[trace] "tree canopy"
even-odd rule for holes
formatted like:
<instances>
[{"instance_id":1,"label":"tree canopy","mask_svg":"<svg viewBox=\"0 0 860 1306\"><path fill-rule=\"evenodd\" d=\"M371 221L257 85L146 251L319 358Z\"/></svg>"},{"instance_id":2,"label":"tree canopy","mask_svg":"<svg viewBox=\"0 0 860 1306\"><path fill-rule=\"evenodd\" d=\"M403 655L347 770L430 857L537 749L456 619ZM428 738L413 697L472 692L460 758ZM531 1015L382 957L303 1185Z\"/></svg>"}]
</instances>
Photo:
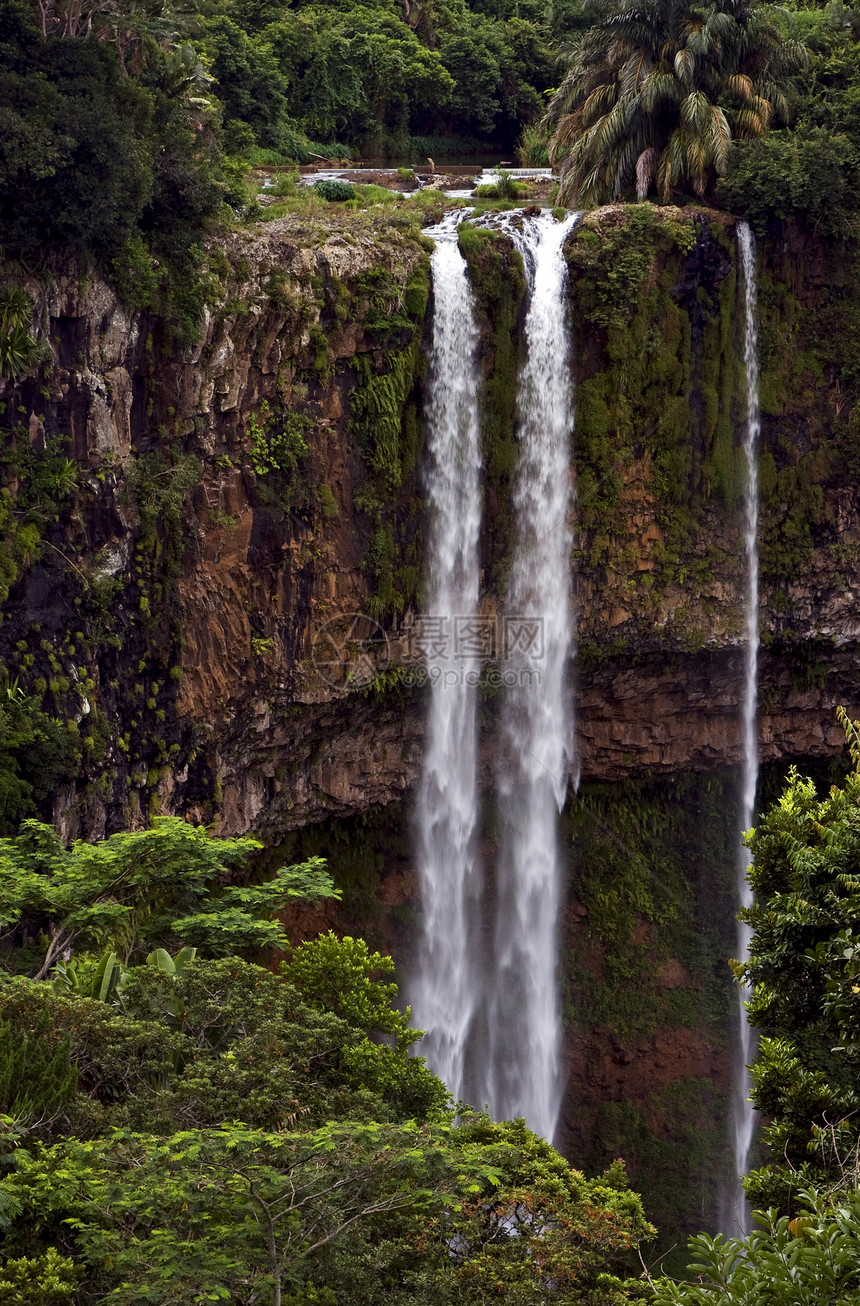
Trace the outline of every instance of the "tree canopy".
<instances>
[{"instance_id":1,"label":"tree canopy","mask_svg":"<svg viewBox=\"0 0 860 1306\"><path fill-rule=\"evenodd\" d=\"M0 840L0 926L6 938L21 942L33 958L36 978L44 978L61 959L77 947L120 949L126 961L174 940L194 945L204 940L209 951L219 953L287 946L287 937L275 914L291 899L315 900L336 893L320 858L280 870L265 884L229 883L235 872L243 869L251 854L263 846L251 838L218 839L176 817L159 817L149 830L120 833L95 843L79 839L67 850L51 827L30 819L24 822L19 837Z\"/></svg>"},{"instance_id":2,"label":"tree canopy","mask_svg":"<svg viewBox=\"0 0 860 1306\"><path fill-rule=\"evenodd\" d=\"M0 983L0 1299L40 1306L61 1301L303 1303L483 1303L488 1293L521 1306L541 1306L550 1285L558 1306L624 1306L633 1249L653 1232L619 1162L597 1179L586 1179L520 1121L497 1123L460 1105L458 1117L444 1086L413 1052L420 1035L398 1004L393 962L358 939L329 933L290 947L279 918L291 903L333 894L332 879L316 858L255 884L249 858L260 846L252 839L221 839L172 817L148 829L64 847L50 827L28 820L17 838L0 841L0 876L7 970ZM286 954L277 971L255 963L272 946Z\"/></svg>"},{"instance_id":3,"label":"tree canopy","mask_svg":"<svg viewBox=\"0 0 860 1306\"><path fill-rule=\"evenodd\" d=\"M768 1122L763 1133L773 1159L746 1182L753 1201L791 1210L791 1194L814 1184L823 1188L855 1181L860 1127L858 1076L860 1069L860 792L860 758L855 727L842 715L851 738L854 769L843 784L820 796L813 782L792 769L781 798L759 823L749 842L754 858L749 880L757 896L753 907L742 914L753 929L749 960L741 972L752 987L748 1019L765 1033L753 1069L753 1098Z\"/></svg>"}]
</instances>

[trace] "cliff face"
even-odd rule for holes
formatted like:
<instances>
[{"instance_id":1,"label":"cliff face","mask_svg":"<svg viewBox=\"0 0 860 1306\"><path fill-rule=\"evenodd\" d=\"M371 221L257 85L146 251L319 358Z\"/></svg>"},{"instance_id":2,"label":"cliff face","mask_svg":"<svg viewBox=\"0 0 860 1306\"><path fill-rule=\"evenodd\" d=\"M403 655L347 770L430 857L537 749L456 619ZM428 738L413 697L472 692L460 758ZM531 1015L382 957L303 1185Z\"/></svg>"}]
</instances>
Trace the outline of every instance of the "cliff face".
<instances>
[{"instance_id":1,"label":"cliff face","mask_svg":"<svg viewBox=\"0 0 860 1306\"><path fill-rule=\"evenodd\" d=\"M170 343L159 320L125 312L104 285L63 277L37 295L52 363L6 398L35 460L61 449L81 468L60 520L49 524L39 558L11 590L0 639L7 666L42 689L62 716L78 717L85 697L82 731L99 737L84 753L88 781L66 791L57 813L69 831L113 828L159 808L220 821L224 832L279 831L392 801L414 782L421 749L422 695L396 684L421 575L420 402L429 256L414 234L391 226L327 232L284 219L220 241L209 257L211 302L200 341L188 350ZM576 395L578 726L582 776L597 780L734 763L740 748L738 701L743 630L742 453L737 436L745 415L736 258L732 226L721 214L605 209L584 219L568 241ZM812 250L802 264L786 242L760 247L763 428L761 741L763 759L830 754L842 745L832 708L856 697L860 525L852 479L860 429L850 383L852 360L840 355L830 327L844 315L851 260L844 251ZM524 283L502 234L467 252L484 314L487 454L485 608L497 611L511 536L510 489L516 454L512 407ZM338 659L362 658L346 635L355 611L380 621L375 684L349 683Z\"/></svg>"},{"instance_id":2,"label":"cliff face","mask_svg":"<svg viewBox=\"0 0 860 1306\"><path fill-rule=\"evenodd\" d=\"M420 513L414 490L419 434L399 440L421 358L419 347L428 292L428 255L418 239L393 227L368 234L311 232L283 221L225 240L209 256L212 298L200 341L184 351L167 340L160 321L125 312L105 285L64 276L39 295L38 311L53 356L42 377L24 384L6 400L17 417L12 434L28 468L53 467L58 449L73 455L78 471L60 520L46 522L34 566L24 562L3 616L4 661L61 714L79 722L86 779L64 792L55 814L68 833L100 833L160 810L182 810L197 819L220 818L224 832L259 828L262 809L275 829L358 808L402 790L409 754L398 740L382 786L374 790L369 744L379 725L361 698L342 704L310 664L313 632L327 621L390 597L393 523ZM417 553L407 579L413 597L420 563ZM324 762L320 746L330 738L334 755Z\"/></svg>"},{"instance_id":3,"label":"cliff face","mask_svg":"<svg viewBox=\"0 0 860 1306\"><path fill-rule=\"evenodd\" d=\"M39 375L1 393L9 435L1 577L10 587L0 628L0 658L23 687L71 725L76 759L53 813L66 834L99 835L167 810L281 843L283 855L324 851L347 891L341 923L364 929L405 956L411 945L417 894L408 828L408 795L420 768L424 705L409 654L422 570L421 401L425 374L429 254L418 234L388 218L322 230L288 218L220 239L208 252L209 304L199 342L183 348L152 315L126 312L106 286L67 274L31 290L51 357ZM741 315L734 229L724 214L637 207L603 209L582 220L567 242L577 415L575 438L576 536L572 563L577 612L576 713L582 787L563 818L571 884L565 928L571 1086L562 1139L574 1157L595 1165L619 1152L628 1157L658 1220L673 1222L711 1202L722 1154L732 995L725 959L731 951L738 795L731 767L740 760L744 593ZM858 715L860 515L854 486L860 465L859 348L849 291L857 253L805 244L792 231L759 244L762 391L760 743L768 795L787 760L837 758L843 746L834 705ZM514 410L525 288L521 265L502 232L463 239L481 316L485 463L484 613L499 617L512 535L511 486L517 460ZM508 743L497 736L491 678L481 699L484 770ZM487 809L484 835L491 864L495 821ZM20 535L22 516L39 538Z\"/></svg>"}]
</instances>

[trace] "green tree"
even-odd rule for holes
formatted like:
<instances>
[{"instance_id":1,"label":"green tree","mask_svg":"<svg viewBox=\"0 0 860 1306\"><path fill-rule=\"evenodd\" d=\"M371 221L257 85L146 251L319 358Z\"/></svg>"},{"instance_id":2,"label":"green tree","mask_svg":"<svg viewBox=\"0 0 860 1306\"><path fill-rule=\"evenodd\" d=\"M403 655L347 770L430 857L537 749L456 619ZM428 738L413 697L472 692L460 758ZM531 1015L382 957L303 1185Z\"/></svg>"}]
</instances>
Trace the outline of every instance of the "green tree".
<instances>
[{"instance_id":1,"label":"green tree","mask_svg":"<svg viewBox=\"0 0 860 1306\"><path fill-rule=\"evenodd\" d=\"M738 971L753 990L748 1006L749 1021L765 1033L752 1071L753 1098L768 1122L762 1133L774 1160L749 1176L746 1185L752 1201L791 1212L793 1192L818 1184L822 1189L855 1184L860 1128L858 1073L860 1069L860 807L860 754L855 727L840 713L851 743L854 769L845 782L819 797L814 783L791 770L780 800L766 813L748 840L754 858L749 876L756 898L742 917L752 928L749 962Z\"/></svg>"},{"instance_id":2,"label":"green tree","mask_svg":"<svg viewBox=\"0 0 860 1306\"><path fill-rule=\"evenodd\" d=\"M689 188L702 197L710 184L727 170L731 140L761 136L774 122L787 120L789 75L806 65L806 50L796 42L784 40L766 5L754 0L681 0L589 0L585 9L594 22L570 54L567 72L547 114L553 132L549 155L561 174L560 198L567 204L588 205L635 195L641 200L654 190L665 200L676 190Z\"/></svg>"},{"instance_id":3,"label":"green tree","mask_svg":"<svg viewBox=\"0 0 860 1306\"><path fill-rule=\"evenodd\" d=\"M692 1283L659 1282L653 1299L655 1306L817 1306L822 1303L856 1306L860 1301L860 1195L853 1193L844 1201L832 1203L814 1191L800 1196L800 1214L792 1220L772 1210L756 1217L760 1228L744 1239L713 1238L703 1233L690 1241Z\"/></svg>"},{"instance_id":4,"label":"green tree","mask_svg":"<svg viewBox=\"0 0 860 1306\"><path fill-rule=\"evenodd\" d=\"M0 840L0 926L8 938L45 938L36 977L42 979L67 952L79 946L101 950L114 946L126 959L172 942L203 945L216 954L287 946L286 933L275 915L292 900L313 900L337 894L320 858L313 858L298 866L283 868L265 884L230 884L261 845L251 838L218 839L178 818L158 817L150 830L122 833L92 844L79 840L66 850L51 827L32 820L25 821L19 837Z\"/></svg>"},{"instance_id":5,"label":"green tree","mask_svg":"<svg viewBox=\"0 0 860 1306\"><path fill-rule=\"evenodd\" d=\"M855 143L847 135L824 128L803 125L792 131L780 131L733 149L728 173L719 183L719 198L736 212L743 212L762 233L773 218L799 218L825 238L835 238L849 234L856 211L858 188L860 184L860 139Z\"/></svg>"},{"instance_id":6,"label":"green tree","mask_svg":"<svg viewBox=\"0 0 860 1306\"><path fill-rule=\"evenodd\" d=\"M727 173L718 186L718 197L735 211L747 215L761 232L773 222L796 219L828 240L849 235L856 220L860 191L860 47L857 43L856 13L833 3L822 10L804 10L792 15L792 23L810 51L810 67L798 89L795 128L777 131L764 138L734 143Z\"/></svg>"},{"instance_id":7,"label":"green tree","mask_svg":"<svg viewBox=\"0 0 860 1306\"><path fill-rule=\"evenodd\" d=\"M0 1301L5 1306L62 1306L74 1297L80 1276L80 1270L70 1258L60 1256L56 1249L51 1248L44 1254L34 1258L22 1257L9 1260L0 1266Z\"/></svg>"},{"instance_id":8,"label":"green tree","mask_svg":"<svg viewBox=\"0 0 860 1306\"><path fill-rule=\"evenodd\" d=\"M361 146L375 148L403 136L416 120L448 103L454 84L437 51L425 48L410 26L386 8L357 4L342 10L324 6L304 8L267 27L261 35L290 85L288 110L310 136L319 140L343 139Z\"/></svg>"},{"instance_id":9,"label":"green tree","mask_svg":"<svg viewBox=\"0 0 860 1306\"><path fill-rule=\"evenodd\" d=\"M397 1009L397 983L385 982L395 971L393 959L370 951L364 941L348 937L340 939L331 932L292 951L284 972L306 1001L316 1009L330 1012L364 1035L356 1044L343 1046L340 1067L346 1081L358 1080L383 1098L399 1118L411 1116L422 1119L435 1116L447 1106L447 1093L440 1092L441 1082L427 1071L422 1058L409 1055L409 1050L423 1034L410 1026L411 1009Z\"/></svg>"},{"instance_id":10,"label":"green tree","mask_svg":"<svg viewBox=\"0 0 860 1306\"><path fill-rule=\"evenodd\" d=\"M356 973L354 997L345 1001L343 982L337 998L318 994L311 1001L294 982L291 966L281 975L235 957L214 960L193 959L174 971L149 963L126 970L109 1003L90 995L86 981L95 963L83 964L77 988L19 978L0 989L0 1010L19 1040L47 1027L58 1041L67 1039L80 1090L57 1128L87 1134L120 1125L160 1133L240 1119L256 1128L319 1127L328 1119L445 1119L449 1100L443 1085L410 1050L420 1031L387 1043L376 1043L380 1030L403 1026L403 1013L390 1009L397 988ZM324 950L327 963L343 978L351 965L353 940L335 941ZM374 1013L367 1019L350 1015L363 1006ZM299 969L305 947L293 955Z\"/></svg>"},{"instance_id":11,"label":"green tree","mask_svg":"<svg viewBox=\"0 0 860 1306\"><path fill-rule=\"evenodd\" d=\"M621 1166L600 1180L586 1181L522 1124L494 1125L484 1117L467 1117L462 1124L331 1124L310 1132L266 1133L237 1123L209 1130L187 1130L162 1138L122 1131L90 1142L70 1140L23 1155L8 1189L24 1208L19 1224L33 1244L62 1237L61 1250L74 1250L86 1267L88 1295L119 1302L232 1300L236 1301L388 1303L478 1303L503 1296L513 1306L541 1306L548 1294L562 1306L618 1306L630 1300L614 1270L649 1229L637 1198L627 1190Z\"/></svg>"}]
</instances>

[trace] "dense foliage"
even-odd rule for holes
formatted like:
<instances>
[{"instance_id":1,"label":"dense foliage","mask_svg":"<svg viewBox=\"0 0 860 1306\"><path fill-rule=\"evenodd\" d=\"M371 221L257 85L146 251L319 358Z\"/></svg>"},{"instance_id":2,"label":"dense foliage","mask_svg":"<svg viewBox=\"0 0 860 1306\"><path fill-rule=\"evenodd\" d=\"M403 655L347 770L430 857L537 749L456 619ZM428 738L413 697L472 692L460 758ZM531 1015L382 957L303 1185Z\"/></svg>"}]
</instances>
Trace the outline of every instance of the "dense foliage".
<instances>
[{"instance_id":1,"label":"dense foliage","mask_svg":"<svg viewBox=\"0 0 860 1306\"><path fill-rule=\"evenodd\" d=\"M8 974L0 990L0 1300L45 1305L59 1301L296 1303L481 1303L490 1298L537 1306L550 1294L560 1305L619 1306L640 1294L630 1253L651 1230L618 1162L598 1180L587 1180L520 1122L497 1123L463 1109L456 1121L445 1088L410 1050L420 1036L397 1006L392 962L358 940L327 934L291 949L273 915L292 897L304 900L331 892L331 882L317 860L289 868L261 886L237 881L254 841L217 839L178 820L162 820L153 829L64 849L50 828L32 822L0 848ZM274 944L288 954L278 973L234 954ZM171 953L151 942L183 939L192 926L199 945Z\"/></svg>"},{"instance_id":2,"label":"dense foliage","mask_svg":"<svg viewBox=\"0 0 860 1306\"><path fill-rule=\"evenodd\" d=\"M765 1032L753 1073L755 1102L768 1120L764 1133L773 1160L747 1179L753 1201L791 1210L792 1193L813 1183L826 1187L856 1182L860 1124L860 1009L857 998L860 993L860 774L856 769L843 784L820 797L813 782L792 771L782 797L759 824L750 841L755 863L750 874L757 902L744 916L754 930L750 959L743 972L753 989L749 1010L750 1021ZM845 721L851 735L855 766L860 762L856 728Z\"/></svg>"},{"instance_id":3,"label":"dense foliage","mask_svg":"<svg viewBox=\"0 0 860 1306\"><path fill-rule=\"evenodd\" d=\"M656 1293L653 1306L817 1306L821 1302L852 1306L860 1300L860 1195L853 1193L835 1204L813 1193L802 1196L797 1207L801 1213L792 1219L772 1211L757 1217L757 1230L742 1240L700 1235L690 1241L692 1283L661 1282Z\"/></svg>"},{"instance_id":4,"label":"dense foliage","mask_svg":"<svg viewBox=\"0 0 860 1306\"><path fill-rule=\"evenodd\" d=\"M809 69L796 86L792 124L758 140L740 143L732 149L729 169L718 190L721 201L734 210L747 214L761 232L776 220L796 219L828 239L843 237L855 229L860 196L860 26L856 12L836 3L821 8L802 10L792 17L792 29L802 38L810 57Z\"/></svg>"},{"instance_id":5,"label":"dense foliage","mask_svg":"<svg viewBox=\"0 0 860 1306\"><path fill-rule=\"evenodd\" d=\"M202 227L227 204L238 210L248 198L240 180L249 159L308 160L313 156L412 148L425 153L439 135L511 149L525 124L539 117L553 76L548 42L565 6L548 21L538 3L469 6L462 0L437 6L370 0L355 5L304 4L282 7L255 0L228 0L215 11L201 4L177 7L155 0L141 6L124 0L87 0L67 5L9 0L0 8L0 250L34 264L52 247L70 247L110 268L131 302L148 303L159 282L150 258L167 261L174 279L191 281Z\"/></svg>"},{"instance_id":6,"label":"dense foliage","mask_svg":"<svg viewBox=\"0 0 860 1306\"><path fill-rule=\"evenodd\" d=\"M35 264L52 248L72 247L78 254L97 259L107 270L117 261L116 274L127 282L131 300L146 301L156 281L144 244L170 262L176 275L187 274L194 263L193 247L202 221L217 211L232 191L217 133L215 105L200 92L209 81L198 57L186 45L154 39L159 25L139 14L123 14L113 7L80 6L84 18L79 32L60 31L58 10L45 38L37 22L40 9L21 0L9 0L0 10L0 246L6 253ZM100 39L87 39L92 22ZM118 26L124 18L133 31Z\"/></svg>"},{"instance_id":7,"label":"dense foliage","mask_svg":"<svg viewBox=\"0 0 860 1306\"><path fill-rule=\"evenodd\" d=\"M319 858L278 872L273 880L261 885L229 884L229 879L261 845L251 838L212 840L206 831L177 818L157 818L151 830L117 834L95 845L80 839L67 851L51 826L25 820L18 838L0 840L0 924L6 940L19 944L13 958L33 957L36 978L43 978L66 954L81 947L121 949L126 962L165 942L204 943L216 953L285 946L287 937L273 914L291 898L310 900L331 896L334 887Z\"/></svg>"}]
</instances>

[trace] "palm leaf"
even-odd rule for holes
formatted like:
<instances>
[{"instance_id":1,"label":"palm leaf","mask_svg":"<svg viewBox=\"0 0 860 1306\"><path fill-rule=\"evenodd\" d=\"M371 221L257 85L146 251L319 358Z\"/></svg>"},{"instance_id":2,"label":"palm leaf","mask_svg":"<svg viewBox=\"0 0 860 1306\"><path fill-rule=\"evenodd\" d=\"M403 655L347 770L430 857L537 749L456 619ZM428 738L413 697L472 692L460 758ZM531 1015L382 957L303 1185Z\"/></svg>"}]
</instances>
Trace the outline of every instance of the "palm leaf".
<instances>
[{"instance_id":1,"label":"palm leaf","mask_svg":"<svg viewBox=\"0 0 860 1306\"><path fill-rule=\"evenodd\" d=\"M588 99L582 107L582 122L585 127L592 126L601 117L610 110L616 101L618 93L618 87L614 82L597 87L590 95Z\"/></svg>"},{"instance_id":2,"label":"palm leaf","mask_svg":"<svg viewBox=\"0 0 860 1306\"><path fill-rule=\"evenodd\" d=\"M675 73L679 80L686 85L692 85L694 73L694 59L692 54L688 49L684 48L677 51L674 57L674 67Z\"/></svg>"},{"instance_id":3,"label":"palm leaf","mask_svg":"<svg viewBox=\"0 0 860 1306\"><path fill-rule=\"evenodd\" d=\"M743 100L749 101L753 94L753 84L751 79L746 74L738 73L729 75L725 82L725 89Z\"/></svg>"},{"instance_id":4,"label":"palm leaf","mask_svg":"<svg viewBox=\"0 0 860 1306\"><path fill-rule=\"evenodd\" d=\"M680 106L680 115L682 124L693 135L702 135L706 129L710 115L711 105L704 93L700 91L693 91L685 97Z\"/></svg>"},{"instance_id":5,"label":"palm leaf","mask_svg":"<svg viewBox=\"0 0 860 1306\"><path fill-rule=\"evenodd\" d=\"M743 108L734 115L734 122L736 134L740 137L755 137L762 134L763 125L758 115L751 108Z\"/></svg>"},{"instance_id":6,"label":"palm leaf","mask_svg":"<svg viewBox=\"0 0 860 1306\"><path fill-rule=\"evenodd\" d=\"M642 51L635 56L628 59L621 71L619 81L623 95L631 95L638 91L642 83L647 79L650 69L650 59L646 52Z\"/></svg>"},{"instance_id":7,"label":"palm leaf","mask_svg":"<svg viewBox=\"0 0 860 1306\"><path fill-rule=\"evenodd\" d=\"M640 92L640 102L645 112L652 114L661 103L677 103L683 98L683 90L677 79L670 74L662 73L652 73Z\"/></svg>"},{"instance_id":8,"label":"palm leaf","mask_svg":"<svg viewBox=\"0 0 860 1306\"><path fill-rule=\"evenodd\" d=\"M724 174L728 165L728 159L731 142L731 130L725 112L717 106L711 106L710 154L716 172L720 175Z\"/></svg>"}]
</instances>

